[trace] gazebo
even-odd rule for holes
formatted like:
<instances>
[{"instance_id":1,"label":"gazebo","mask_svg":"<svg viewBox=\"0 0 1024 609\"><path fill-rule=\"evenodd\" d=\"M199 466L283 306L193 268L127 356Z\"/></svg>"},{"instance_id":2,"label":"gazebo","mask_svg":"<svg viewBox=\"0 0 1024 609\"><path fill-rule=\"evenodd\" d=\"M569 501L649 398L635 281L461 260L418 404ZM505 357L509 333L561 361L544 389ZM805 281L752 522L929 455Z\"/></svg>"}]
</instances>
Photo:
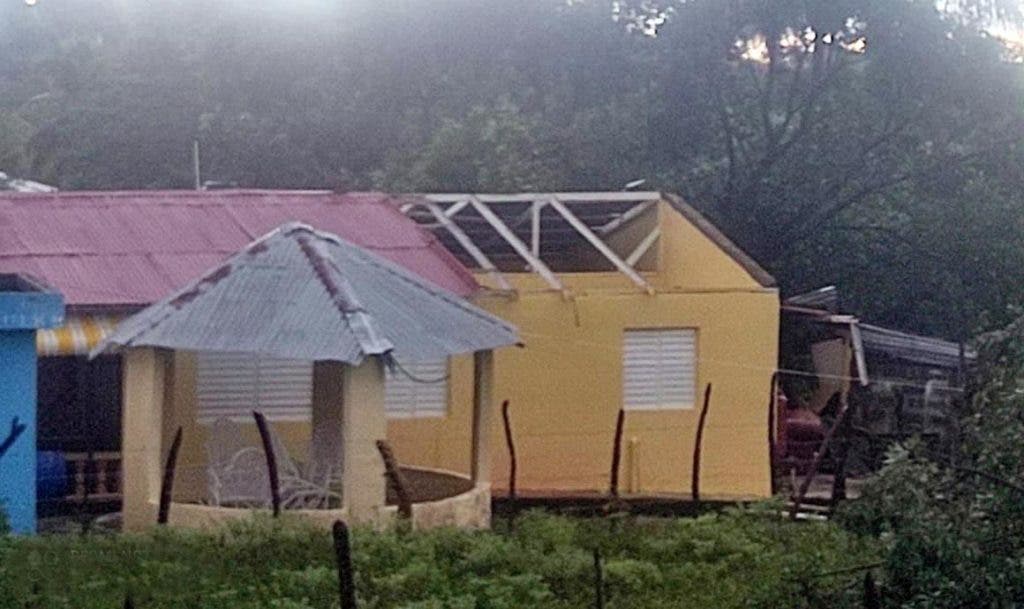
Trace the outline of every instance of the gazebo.
<instances>
[{"instance_id":1,"label":"gazebo","mask_svg":"<svg viewBox=\"0 0 1024 609\"><path fill-rule=\"evenodd\" d=\"M352 523L381 523L395 508L387 506L384 465L375 443L385 437L385 372L402 372L401 362L473 354L474 372L469 501L489 514L489 470L488 439L492 409L493 349L518 343L515 328L376 254L304 224L289 223L265 235L174 294L128 318L92 353L123 350L123 526L132 531L155 524L164 460L176 423L174 352L215 352L254 355L313 362L308 470L329 471L336 504L300 511L322 522L342 518ZM253 510L201 501L176 502L171 509L171 524L198 526L249 514ZM442 516L433 519L450 524L459 522ZM459 509L448 497L446 506Z\"/></svg>"}]
</instances>

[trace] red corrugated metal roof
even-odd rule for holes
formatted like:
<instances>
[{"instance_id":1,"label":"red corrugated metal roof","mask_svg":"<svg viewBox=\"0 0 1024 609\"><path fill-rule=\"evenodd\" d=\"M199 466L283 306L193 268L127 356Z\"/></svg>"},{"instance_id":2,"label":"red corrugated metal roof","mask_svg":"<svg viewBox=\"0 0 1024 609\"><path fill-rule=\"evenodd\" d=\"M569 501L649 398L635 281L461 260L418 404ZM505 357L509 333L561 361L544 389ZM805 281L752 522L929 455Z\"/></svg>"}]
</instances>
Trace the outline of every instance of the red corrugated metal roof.
<instances>
[{"instance_id":1,"label":"red corrugated metal roof","mask_svg":"<svg viewBox=\"0 0 1024 609\"><path fill-rule=\"evenodd\" d=\"M400 214L389 195L374 193L337 194L326 191L217 190L213 191L136 191L32 193L0 193L0 272L28 272L61 289L69 306L138 307L155 301L217 264L255 238L286 222L299 221L339 236L382 255L426 279L461 296L468 296L477 286L471 274L434 237Z\"/></svg>"}]
</instances>

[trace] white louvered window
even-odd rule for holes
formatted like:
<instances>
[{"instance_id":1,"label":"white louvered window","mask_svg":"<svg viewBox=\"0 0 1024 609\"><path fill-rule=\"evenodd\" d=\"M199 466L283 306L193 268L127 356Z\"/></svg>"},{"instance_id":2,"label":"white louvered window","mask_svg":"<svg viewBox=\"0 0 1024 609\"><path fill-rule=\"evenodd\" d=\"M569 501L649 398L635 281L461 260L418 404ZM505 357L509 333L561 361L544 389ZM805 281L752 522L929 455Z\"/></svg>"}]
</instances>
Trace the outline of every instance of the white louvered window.
<instances>
[{"instance_id":1,"label":"white louvered window","mask_svg":"<svg viewBox=\"0 0 1024 609\"><path fill-rule=\"evenodd\" d=\"M697 350L697 332L693 329L644 329L625 331L623 346L623 406L628 410L692 409L695 402Z\"/></svg>"},{"instance_id":2,"label":"white louvered window","mask_svg":"<svg viewBox=\"0 0 1024 609\"><path fill-rule=\"evenodd\" d=\"M448 391L448 359L442 358L437 360L414 362L400 362L400 367L387 372L385 395L386 413L389 418L416 418L443 417L447 414Z\"/></svg>"},{"instance_id":3,"label":"white louvered window","mask_svg":"<svg viewBox=\"0 0 1024 609\"><path fill-rule=\"evenodd\" d=\"M199 352L197 356L197 375L196 379L199 423L210 423L222 417L238 421L252 421L252 410L260 410L270 421L307 421L311 419L313 362L280 359L241 354L217 352Z\"/></svg>"}]
</instances>

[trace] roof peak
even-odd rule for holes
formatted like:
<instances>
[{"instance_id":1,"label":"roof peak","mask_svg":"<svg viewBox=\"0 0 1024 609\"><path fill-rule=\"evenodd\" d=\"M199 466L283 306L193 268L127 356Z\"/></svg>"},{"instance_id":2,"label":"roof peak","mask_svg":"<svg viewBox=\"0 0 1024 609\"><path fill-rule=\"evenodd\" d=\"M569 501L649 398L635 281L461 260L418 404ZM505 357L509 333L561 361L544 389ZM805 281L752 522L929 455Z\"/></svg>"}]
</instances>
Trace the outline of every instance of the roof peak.
<instances>
[{"instance_id":1,"label":"roof peak","mask_svg":"<svg viewBox=\"0 0 1024 609\"><path fill-rule=\"evenodd\" d=\"M367 249L301 222L287 222L245 246L228 259L127 320L94 353L117 347L145 346L202 351L224 351L308 360L330 360L356 364L370 356L390 357L391 350L413 361L511 345L517 341L514 327Z\"/></svg>"}]
</instances>

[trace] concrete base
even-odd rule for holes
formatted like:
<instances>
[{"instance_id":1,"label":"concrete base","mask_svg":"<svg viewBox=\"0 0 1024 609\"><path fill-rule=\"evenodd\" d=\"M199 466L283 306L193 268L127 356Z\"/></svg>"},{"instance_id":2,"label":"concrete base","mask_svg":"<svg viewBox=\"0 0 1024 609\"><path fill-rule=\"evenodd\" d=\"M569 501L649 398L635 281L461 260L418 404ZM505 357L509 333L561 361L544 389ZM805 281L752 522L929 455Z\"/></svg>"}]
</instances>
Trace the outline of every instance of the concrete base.
<instances>
[{"instance_id":1,"label":"concrete base","mask_svg":"<svg viewBox=\"0 0 1024 609\"><path fill-rule=\"evenodd\" d=\"M485 529L491 526L491 493L489 483L479 483L466 492L441 499L413 504L413 529L420 530L445 527L472 529ZM210 530L230 522L253 518L257 514L269 515L269 510L258 510L205 505L192 503L172 503L169 522L171 526L191 529ZM397 506L391 505L377 508L374 518L351 520L347 508L327 510L289 510L284 512L285 517L305 521L317 527L330 528L335 520L341 520L357 525L385 528L393 525L397 518ZM465 477L451 472L423 469L427 471L465 479ZM154 515L158 506L154 503L151 507Z\"/></svg>"}]
</instances>

